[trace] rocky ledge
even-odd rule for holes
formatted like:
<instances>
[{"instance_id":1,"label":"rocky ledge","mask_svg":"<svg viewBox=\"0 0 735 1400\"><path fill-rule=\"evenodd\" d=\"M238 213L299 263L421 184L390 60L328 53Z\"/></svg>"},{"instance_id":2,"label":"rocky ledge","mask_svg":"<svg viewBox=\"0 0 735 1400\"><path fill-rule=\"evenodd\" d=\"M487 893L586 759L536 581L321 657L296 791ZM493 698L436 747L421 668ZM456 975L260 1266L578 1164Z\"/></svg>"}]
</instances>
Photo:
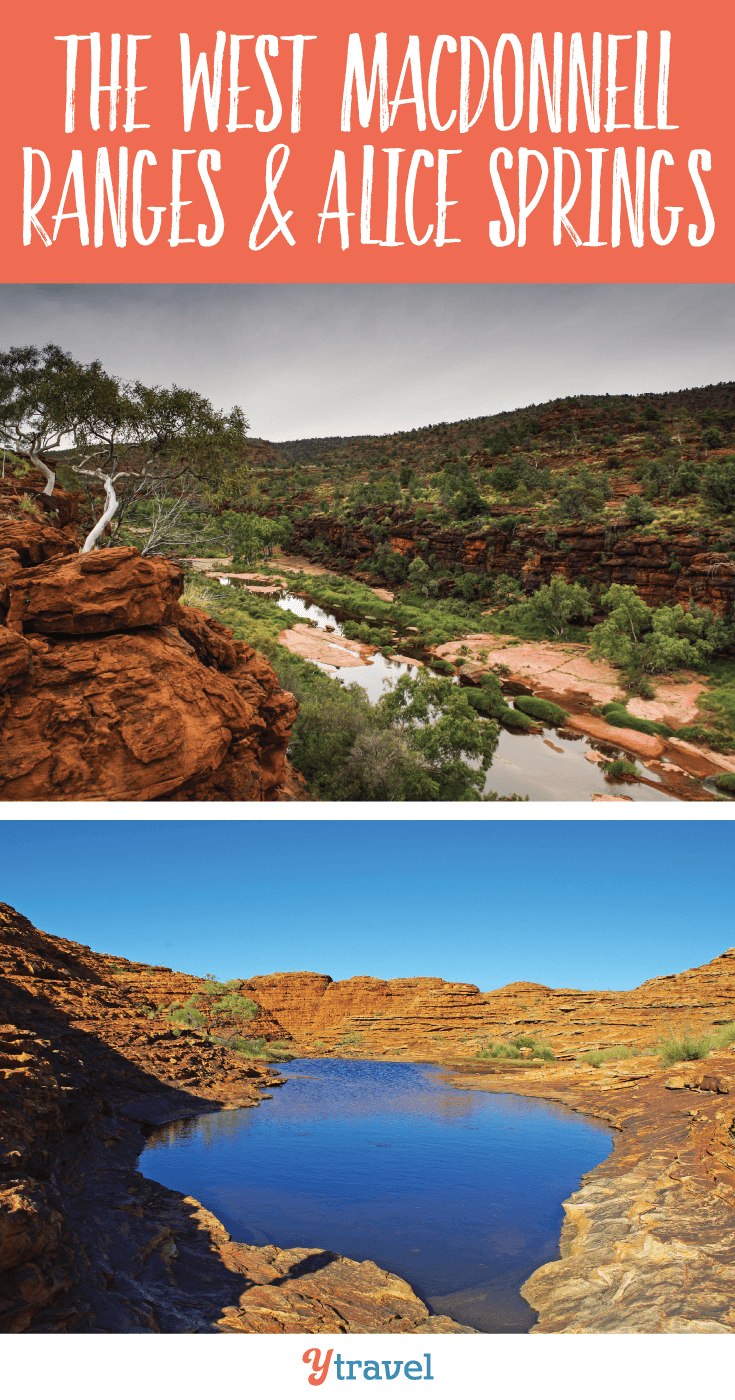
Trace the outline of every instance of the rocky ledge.
<instances>
[{"instance_id":1,"label":"rocky ledge","mask_svg":"<svg viewBox=\"0 0 735 1400\"><path fill-rule=\"evenodd\" d=\"M6 904L0 906L0 1332L223 1332L308 1333L467 1332L448 1318L432 1316L407 1283L368 1261L356 1262L322 1250L255 1247L233 1242L218 1220L194 1200L147 1180L134 1166L150 1127L200 1114L256 1106L281 1081L264 1062L253 1062L195 1032L182 1033L148 1004L164 1007L202 982L169 969L126 963L41 932ZM252 1023L255 1034L269 1041L285 1032L263 1009Z\"/></svg>"},{"instance_id":2,"label":"rocky ledge","mask_svg":"<svg viewBox=\"0 0 735 1400\"><path fill-rule=\"evenodd\" d=\"M538 1268L520 1291L539 1315L533 1333L730 1333L735 1331L735 1110L728 1097L735 1083L735 1053L711 1052L707 1059L662 1070L660 1060L642 1057L601 1066L549 1067L519 1075L460 1073L448 1077L454 1087L543 1098L607 1122L616 1132L613 1154L583 1178L581 1187L566 1201L559 1259Z\"/></svg>"},{"instance_id":3,"label":"rocky ledge","mask_svg":"<svg viewBox=\"0 0 735 1400\"><path fill-rule=\"evenodd\" d=\"M179 604L184 582L182 569L163 557L142 558L137 548L110 548L79 555L74 519L72 493L56 492L48 500L59 508L42 520L7 507L14 497L2 497L7 512L0 514L0 800L269 801L306 800L306 786L285 755L298 706L292 695L281 688L269 662L200 610Z\"/></svg>"}]
</instances>

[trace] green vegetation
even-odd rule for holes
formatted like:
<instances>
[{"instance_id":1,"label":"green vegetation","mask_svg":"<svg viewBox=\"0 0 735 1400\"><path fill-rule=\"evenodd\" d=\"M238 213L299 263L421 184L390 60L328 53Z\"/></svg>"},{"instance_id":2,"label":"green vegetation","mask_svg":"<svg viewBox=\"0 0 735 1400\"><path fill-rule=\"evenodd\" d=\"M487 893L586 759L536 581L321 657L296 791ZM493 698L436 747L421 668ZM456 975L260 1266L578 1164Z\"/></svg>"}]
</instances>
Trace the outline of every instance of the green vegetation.
<instances>
[{"instance_id":1,"label":"green vegetation","mask_svg":"<svg viewBox=\"0 0 735 1400\"><path fill-rule=\"evenodd\" d=\"M250 1059L264 1060L268 1062L287 1062L296 1058L285 1042L268 1042L262 1038L250 1039L236 1037L228 1042L228 1047L243 1057Z\"/></svg>"},{"instance_id":2,"label":"green vegetation","mask_svg":"<svg viewBox=\"0 0 735 1400\"><path fill-rule=\"evenodd\" d=\"M693 603L686 611L681 605L651 608L640 597L636 589L628 585L613 584L599 601L609 616L592 630L592 655L610 661L624 672L633 688L645 674L661 674L682 667L699 668L717 654L732 646L735 638L732 625Z\"/></svg>"},{"instance_id":3,"label":"green vegetation","mask_svg":"<svg viewBox=\"0 0 735 1400\"><path fill-rule=\"evenodd\" d=\"M49 344L40 349L31 345L0 351L0 447L26 454L46 480L49 493L57 475L62 485L83 492L89 512L83 535L95 521L98 527L86 542L90 549L123 543L122 529L131 529L143 554L182 546L182 523L201 511L210 510L229 497L247 495L249 472L246 450L247 422L239 406L224 414L198 393L175 386L169 389L123 380L105 371L99 360L84 365L58 346Z\"/></svg>"},{"instance_id":4,"label":"green vegetation","mask_svg":"<svg viewBox=\"0 0 735 1400\"><path fill-rule=\"evenodd\" d=\"M248 567L270 559L276 545L287 546L293 535L293 525L287 516L275 521L252 513L224 511L219 518L219 524L225 537L225 541L232 553L232 566L235 570Z\"/></svg>"},{"instance_id":5,"label":"green vegetation","mask_svg":"<svg viewBox=\"0 0 735 1400\"><path fill-rule=\"evenodd\" d=\"M470 801L479 799L498 739L497 724L478 715L469 703L464 690L423 670L414 680L405 675L375 706L370 705L364 692L356 687L344 689L322 684L285 664L278 668L279 678L296 696L302 706L293 731L291 754L294 764L304 774L314 795L324 800L387 800Z\"/></svg>"},{"instance_id":6,"label":"green vegetation","mask_svg":"<svg viewBox=\"0 0 735 1400\"><path fill-rule=\"evenodd\" d=\"M520 1034L510 1038L504 1042L492 1042L483 1046L476 1054L476 1058L481 1059L535 1060L553 1061L555 1057L550 1047L543 1041L528 1035ZM522 1050L531 1050L530 1056L522 1054Z\"/></svg>"},{"instance_id":7,"label":"green vegetation","mask_svg":"<svg viewBox=\"0 0 735 1400\"><path fill-rule=\"evenodd\" d=\"M538 624L546 634L556 637L564 636L573 618L583 622L593 611L588 590L579 583L569 583L561 577L554 577L549 585L543 585L525 602L517 605L515 610L518 621L522 623Z\"/></svg>"},{"instance_id":8,"label":"green vegetation","mask_svg":"<svg viewBox=\"0 0 735 1400\"><path fill-rule=\"evenodd\" d=\"M610 702L602 707L602 712L607 722L619 728L628 729L647 734L662 737L669 737L674 731L660 722L647 719L629 714L628 710L622 702Z\"/></svg>"},{"instance_id":9,"label":"green vegetation","mask_svg":"<svg viewBox=\"0 0 735 1400\"><path fill-rule=\"evenodd\" d=\"M666 1065L705 1058L712 1049L726 1049L735 1043L735 1020L723 1024L710 1032L696 1034L689 1030L677 1035L673 1034L654 1048L653 1053L659 1055Z\"/></svg>"},{"instance_id":10,"label":"green vegetation","mask_svg":"<svg viewBox=\"0 0 735 1400\"><path fill-rule=\"evenodd\" d=\"M608 776L614 778L633 778L638 776L638 771L635 763L620 758L614 760L602 762L600 766L603 772Z\"/></svg>"},{"instance_id":11,"label":"green vegetation","mask_svg":"<svg viewBox=\"0 0 735 1400\"><path fill-rule=\"evenodd\" d=\"M715 780L715 784L718 789L722 791L735 793L735 773L728 772L718 775Z\"/></svg>"},{"instance_id":12,"label":"green vegetation","mask_svg":"<svg viewBox=\"0 0 735 1400\"><path fill-rule=\"evenodd\" d=\"M597 1051L590 1051L578 1057L581 1062L590 1064L597 1067L604 1063L619 1061L631 1058L642 1052L628 1046L616 1046Z\"/></svg>"},{"instance_id":13,"label":"green vegetation","mask_svg":"<svg viewBox=\"0 0 735 1400\"><path fill-rule=\"evenodd\" d=\"M563 725L568 716L565 710L552 702L532 696L520 696L515 699L515 709L543 722L557 726Z\"/></svg>"}]
</instances>

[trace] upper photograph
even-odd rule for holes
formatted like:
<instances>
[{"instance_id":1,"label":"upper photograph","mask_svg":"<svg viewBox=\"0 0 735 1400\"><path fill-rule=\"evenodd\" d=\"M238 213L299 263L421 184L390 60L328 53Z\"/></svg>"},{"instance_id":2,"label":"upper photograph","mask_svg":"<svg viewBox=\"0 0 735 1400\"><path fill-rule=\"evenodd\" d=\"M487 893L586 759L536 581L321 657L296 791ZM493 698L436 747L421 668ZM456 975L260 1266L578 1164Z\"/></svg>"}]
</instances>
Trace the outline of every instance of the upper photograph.
<instances>
[{"instance_id":1,"label":"upper photograph","mask_svg":"<svg viewBox=\"0 0 735 1400\"><path fill-rule=\"evenodd\" d=\"M49 285L0 288L0 800L4 802L729 802L735 793L735 411L732 285Z\"/></svg>"}]
</instances>

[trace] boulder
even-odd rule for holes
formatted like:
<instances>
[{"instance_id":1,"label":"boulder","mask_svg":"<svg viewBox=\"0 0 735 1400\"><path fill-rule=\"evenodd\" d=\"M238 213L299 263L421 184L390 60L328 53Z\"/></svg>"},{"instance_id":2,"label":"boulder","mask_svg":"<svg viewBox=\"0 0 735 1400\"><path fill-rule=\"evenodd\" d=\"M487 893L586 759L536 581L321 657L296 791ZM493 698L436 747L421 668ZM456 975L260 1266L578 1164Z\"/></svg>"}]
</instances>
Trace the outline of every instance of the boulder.
<instances>
[{"instance_id":1,"label":"boulder","mask_svg":"<svg viewBox=\"0 0 735 1400\"><path fill-rule=\"evenodd\" d=\"M234 739L250 744L251 768L257 771L256 744L267 724L256 708L224 675L203 668L193 651L174 629L152 628L142 632L57 641L36 654L33 675L13 689L11 702L0 722L0 796L5 800L150 800L166 796L186 782L208 776L219 766ZM254 796L261 797L259 777L252 772Z\"/></svg>"},{"instance_id":2,"label":"boulder","mask_svg":"<svg viewBox=\"0 0 735 1400\"><path fill-rule=\"evenodd\" d=\"M135 548L119 547L88 553L26 569L9 583L10 605L6 624L13 630L46 634L85 635L118 632L124 629L164 626L172 617L183 586L183 572L179 567L162 558L144 559Z\"/></svg>"}]
</instances>

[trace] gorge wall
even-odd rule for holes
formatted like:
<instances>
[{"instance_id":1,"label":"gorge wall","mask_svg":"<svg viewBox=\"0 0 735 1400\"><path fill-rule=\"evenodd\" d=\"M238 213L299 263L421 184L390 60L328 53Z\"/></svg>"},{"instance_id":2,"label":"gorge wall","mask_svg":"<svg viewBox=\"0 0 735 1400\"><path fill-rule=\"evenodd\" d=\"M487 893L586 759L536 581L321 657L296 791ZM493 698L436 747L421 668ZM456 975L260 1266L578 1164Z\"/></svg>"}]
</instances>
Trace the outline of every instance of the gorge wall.
<instances>
[{"instance_id":1,"label":"gorge wall","mask_svg":"<svg viewBox=\"0 0 735 1400\"><path fill-rule=\"evenodd\" d=\"M341 1055L390 1055L400 1049L413 1059L449 1055L458 1061L475 1056L484 1043L525 1035L548 1043L557 1060L568 1060L588 1051L621 1045L649 1048L673 1033L708 1031L715 1025L735 1020L735 949L731 949L699 968L653 979L630 991L583 991L522 981L483 994L476 986L430 978L384 980L359 976L335 983L328 975L303 972L254 977L244 984L250 996L277 1019L302 1054L336 1051Z\"/></svg>"},{"instance_id":2,"label":"gorge wall","mask_svg":"<svg viewBox=\"0 0 735 1400\"><path fill-rule=\"evenodd\" d=\"M646 534L632 526L609 527L599 524L555 525L552 543L548 527L525 524L521 510L509 510L500 529L495 521L486 527L432 525L430 516L419 525L413 514L379 507L368 510L371 526L384 526L391 549L409 559L434 557L440 567L494 577L503 574L517 579L527 592L534 592L558 573L571 580L608 589L612 583L635 585L648 605L694 602L722 615L731 611L735 600L735 565L729 556L733 542L720 529L704 529L694 532L687 524L671 525L659 534ZM325 563L333 561L342 571L355 573L376 548L373 537L359 526L323 514L295 522L296 547L306 554L328 547ZM452 589L453 580L442 580L441 592Z\"/></svg>"},{"instance_id":3,"label":"gorge wall","mask_svg":"<svg viewBox=\"0 0 735 1400\"><path fill-rule=\"evenodd\" d=\"M121 547L78 554L78 501L75 494L56 490L34 514L20 503L34 500L8 477L0 490L0 800L272 801L305 799L305 784L286 759L286 751L298 707L292 695L282 689L268 661L198 609L180 606L184 571L164 557L142 558L137 548Z\"/></svg>"}]
</instances>

